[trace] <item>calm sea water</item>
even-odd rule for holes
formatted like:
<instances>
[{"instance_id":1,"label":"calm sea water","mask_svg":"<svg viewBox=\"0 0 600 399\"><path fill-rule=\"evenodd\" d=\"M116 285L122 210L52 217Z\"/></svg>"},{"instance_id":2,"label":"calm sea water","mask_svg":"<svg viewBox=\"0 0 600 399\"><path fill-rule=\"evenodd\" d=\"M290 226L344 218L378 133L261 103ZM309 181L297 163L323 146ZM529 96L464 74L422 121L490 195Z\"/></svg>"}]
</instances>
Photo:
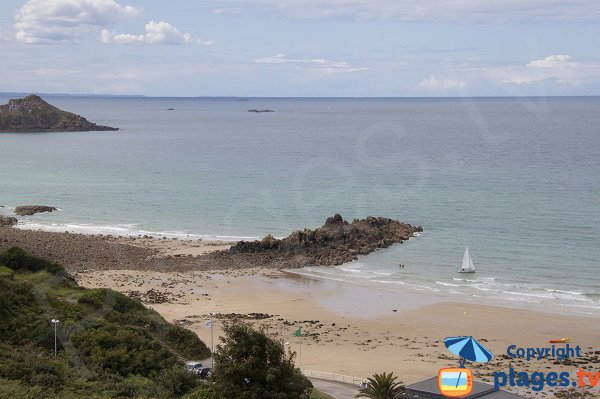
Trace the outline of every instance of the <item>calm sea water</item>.
<instances>
[{"instance_id":1,"label":"calm sea water","mask_svg":"<svg viewBox=\"0 0 600 399\"><path fill-rule=\"evenodd\" d=\"M99 123L122 128L120 132L23 134L0 134L0 204L5 214L18 204L42 204L60 207L60 212L32 216L24 224L31 228L124 234L153 234L186 237L259 237L268 233L283 236L298 228L320 226L328 216L339 213L349 220L377 214L425 226L424 235L338 268L309 268L304 274L374 285L381 289L430 291L458 299L500 301L505 304L553 306L558 311L576 311L600 314L600 98L444 99L268 99L82 98L48 97L49 102ZM456 273L468 244L478 272L465 278ZM250 108L273 109L273 113L247 113Z\"/></svg>"}]
</instances>

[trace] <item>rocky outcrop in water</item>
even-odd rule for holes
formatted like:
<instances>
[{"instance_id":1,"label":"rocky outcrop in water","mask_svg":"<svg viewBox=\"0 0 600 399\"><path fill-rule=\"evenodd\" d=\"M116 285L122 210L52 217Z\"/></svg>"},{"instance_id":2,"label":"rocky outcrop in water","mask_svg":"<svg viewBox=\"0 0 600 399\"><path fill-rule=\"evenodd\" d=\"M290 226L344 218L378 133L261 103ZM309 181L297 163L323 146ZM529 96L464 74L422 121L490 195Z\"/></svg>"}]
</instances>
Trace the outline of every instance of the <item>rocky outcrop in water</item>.
<instances>
[{"instance_id":1,"label":"rocky outcrop in water","mask_svg":"<svg viewBox=\"0 0 600 399\"><path fill-rule=\"evenodd\" d=\"M16 218L12 217L4 216L5 215L0 215L0 227L9 227L13 226L18 223L18 220Z\"/></svg>"},{"instance_id":2,"label":"rocky outcrop in water","mask_svg":"<svg viewBox=\"0 0 600 399\"><path fill-rule=\"evenodd\" d=\"M278 239L270 235L259 241L240 241L229 249L228 255L234 258L247 256L254 263L258 262L258 267L264 264L275 263L285 267L301 267L309 265L338 265L355 260L360 255L365 255L381 248L385 248L409 239L422 230L422 226L414 226L391 219L380 217L369 217L360 220L356 219L350 223L345 220L337 213L335 216L328 218L323 226L314 230L308 229L295 231L286 238Z\"/></svg>"},{"instance_id":3,"label":"rocky outcrop in water","mask_svg":"<svg viewBox=\"0 0 600 399\"><path fill-rule=\"evenodd\" d=\"M53 106L45 101L37 95L30 95L21 99L12 99L6 104L0 106L0 132L65 132L88 131L114 131L119 129L100 125L88 121L82 116L61 110Z\"/></svg>"},{"instance_id":4,"label":"rocky outcrop in water","mask_svg":"<svg viewBox=\"0 0 600 399\"><path fill-rule=\"evenodd\" d=\"M55 211L58 209L53 207L48 206L34 205L27 205L25 206L19 206L15 208L15 214L19 216L30 216L38 213L51 212Z\"/></svg>"}]
</instances>

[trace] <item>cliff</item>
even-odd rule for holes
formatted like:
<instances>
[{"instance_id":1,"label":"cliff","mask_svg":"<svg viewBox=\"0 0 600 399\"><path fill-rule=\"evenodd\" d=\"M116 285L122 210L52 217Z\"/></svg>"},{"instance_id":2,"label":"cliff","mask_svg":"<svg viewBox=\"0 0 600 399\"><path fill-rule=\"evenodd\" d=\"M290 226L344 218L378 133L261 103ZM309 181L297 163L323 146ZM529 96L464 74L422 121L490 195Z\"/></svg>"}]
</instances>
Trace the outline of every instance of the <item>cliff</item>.
<instances>
[{"instance_id":1,"label":"cliff","mask_svg":"<svg viewBox=\"0 0 600 399\"><path fill-rule=\"evenodd\" d=\"M89 131L114 131L119 129L113 127L98 125L87 120L82 116L61 110L53 106L45 101L37 95L30 95L21 99L12 99L6 104L0 106L0 132L66 132Z\"/></svg>"}]
</instances>

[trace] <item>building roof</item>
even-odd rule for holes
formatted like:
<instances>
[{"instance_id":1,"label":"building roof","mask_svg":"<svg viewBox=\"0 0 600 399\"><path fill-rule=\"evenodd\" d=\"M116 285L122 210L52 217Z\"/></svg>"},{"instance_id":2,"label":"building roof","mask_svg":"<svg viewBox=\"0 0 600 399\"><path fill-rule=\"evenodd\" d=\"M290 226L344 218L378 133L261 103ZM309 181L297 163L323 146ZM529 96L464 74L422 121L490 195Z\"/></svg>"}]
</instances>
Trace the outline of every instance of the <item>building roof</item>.
<instances>
[{"instance_id":1,"label":"building roof","mask_svg":"<svg viewBox=\"0 0 600 399\"><path fill-rule=\"evenodd\" d=\"M495 390L494 386L492 385L477 381L473 381L473 389L470 394L460 398L463 399L473 399L477 398L488 399L522 399L526 397L499 390ZM439 392L438 385L438 377L434 377L423 381L409 385L406 388L409 394L410 394L415 398L440 399L447 398Z\"/></svg>"}]
</instances>

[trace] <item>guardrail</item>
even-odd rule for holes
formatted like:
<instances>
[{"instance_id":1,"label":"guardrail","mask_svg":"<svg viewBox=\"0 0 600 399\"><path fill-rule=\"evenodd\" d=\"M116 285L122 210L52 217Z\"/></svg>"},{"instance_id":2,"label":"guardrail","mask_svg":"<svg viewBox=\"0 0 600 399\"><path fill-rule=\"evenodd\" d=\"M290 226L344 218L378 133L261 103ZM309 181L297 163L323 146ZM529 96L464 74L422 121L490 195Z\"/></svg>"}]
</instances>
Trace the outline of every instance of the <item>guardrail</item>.
<instances>
[{"instance_id":1,"label":"guardrail","mask_svg":"<svg viewBox=\"0 0 600 399\"><path fill-rule=\"evenodd\" d=\"M355 386L361 386L359 385L366 380L356 377L339 374L327 372L318 371L302 369L303 375L309 378L321 379L324 380L342 383Z\"/></svg>"}]
</instances>

